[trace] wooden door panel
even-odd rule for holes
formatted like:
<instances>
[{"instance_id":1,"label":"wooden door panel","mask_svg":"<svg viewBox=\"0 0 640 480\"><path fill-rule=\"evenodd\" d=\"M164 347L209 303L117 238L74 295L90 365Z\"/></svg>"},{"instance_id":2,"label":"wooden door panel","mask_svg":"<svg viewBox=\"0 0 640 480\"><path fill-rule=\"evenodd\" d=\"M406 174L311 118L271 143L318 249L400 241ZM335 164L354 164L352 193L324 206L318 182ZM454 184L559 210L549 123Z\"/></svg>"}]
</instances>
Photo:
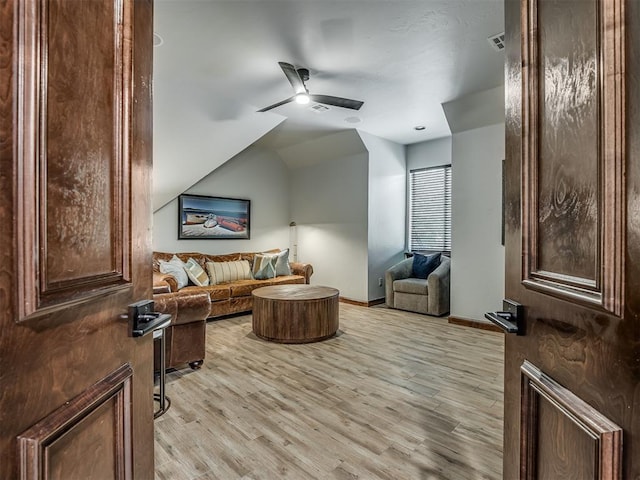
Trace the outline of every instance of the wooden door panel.
<instances>
[{"instance_id":1,"label":"wooden door panel","mask_svg":"<svg viewBox=\"0 0 640 480\"><path fill-rule=\"evenodd\" d=\"M28 430L19 436L18 443L21 469L20 478L24 480L91 478L103 478L128 479L132 478L131 446L132 430L131 405L131 378L133 371L130 365L126 364L50 414Z\"/></svg>"},{"instance_id":2,"label":"wooden door panel","mask_svg":"<svg viewBox=\"0 0 640 480\"><path fill-rule=\"evenodd\" d=\"M540 479L611 480L619 478L621 472L622 448L622 429L571 392L554 381L529 362L525 361L521 368L522 380L521 415L521 478L528 480Z\"/></svg>"},{"instance_id":3,"label":"wooden door panel","mask_svg":"<svg viewBox=\"0 0 640 480\"><path fill-rule=\"evenodd\" d=\"M131 70L131 1L90 1L82 2L27 0L18 4L17 32L22 45L17 84L18 104L18 161L23 172L19 180L20 195L16 213L20 223L18 231L18 275L22 288L19 293L20 320L49 312L57 306L70 301L79 302L122 288L130 288L129 252L129 141L128 128ZM77 29L83 23L87 28Z\"/></svg>"},{"instance_id":4,"label":"wooden door panel","mask_svg":"<svg viewBox=\"0 0 640 480\"><path fill-rule=\"evenodd\" d=\"M598 306L621 316L624 306L622 285L624 268L624 171L625 84L624 79L625 60L624 13L623 2L619 0L526 0L523 4L522 80L526 94L523 99L523 249L524 253L523 278L527 287L577 302Z\"/></svg>"},{"instance_id":5,"label":"wooden door panel","mask_svg":"<svg viewBox=\"0 0 640 480\"><path fill-rule=\"evenodd\" d=\"M598 70L597 43L594 33L597 27L595 2L581 2L562 0L536 2L530 8L536 10L537 20L529 28L536 35L530 35L533 68L531 74L537 77L531 80L531 110L538 108L537 116L532 110L531 116L539 118L539 123L530 127L530 142L537 142L537 153L532 145L527 151L537 156L529 158L532 176L537 173L537 219L531 218L537 225L537 254L535 270L571 277L591 288L597 288L598 272L598 201L600 189L598 179Z\"/></svg>"}]
</instances>

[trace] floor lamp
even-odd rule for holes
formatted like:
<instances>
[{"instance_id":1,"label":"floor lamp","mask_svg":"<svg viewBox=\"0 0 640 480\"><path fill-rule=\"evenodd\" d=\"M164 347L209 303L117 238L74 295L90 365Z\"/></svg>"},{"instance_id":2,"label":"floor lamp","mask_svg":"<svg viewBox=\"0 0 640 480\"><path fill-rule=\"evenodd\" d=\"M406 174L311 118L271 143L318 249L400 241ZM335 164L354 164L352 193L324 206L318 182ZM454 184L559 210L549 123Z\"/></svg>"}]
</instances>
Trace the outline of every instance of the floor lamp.
<instances>
[{"instance_id":1,"label":"floor lamp","mask_svg":"<svg viewBox=\"0 0 640 480\"><path fill-rule=\"evenodd\" d=\"M297 233L297 224L293 221L289 223L290 231L290 245L292 257L294 262L298 262L298 256Z\"/></svg>"}]
</instances>

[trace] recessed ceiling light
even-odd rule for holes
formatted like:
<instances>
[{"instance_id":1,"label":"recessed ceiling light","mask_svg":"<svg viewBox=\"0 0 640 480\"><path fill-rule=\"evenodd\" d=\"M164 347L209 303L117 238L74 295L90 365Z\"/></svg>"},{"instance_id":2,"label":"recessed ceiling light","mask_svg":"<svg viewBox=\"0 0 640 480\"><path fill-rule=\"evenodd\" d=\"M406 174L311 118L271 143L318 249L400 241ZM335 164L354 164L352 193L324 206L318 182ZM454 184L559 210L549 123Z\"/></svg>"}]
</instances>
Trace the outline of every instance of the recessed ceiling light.
<instances>
[{"instance_id":1,"label":"recessed ceiling light","mask_svg":"<svg viewBox=\"0 0 640 480\"><path fill-rule=\"evenodd\" d=\"M359 123L363 120L360 117L356 116L352 116L344 119L345 122L347 123L354 124Z\"/></svg>"},{"instance_id":2,"label":"recessed ceiling light","mask_svg":"<svg viewBox=\"0 0 640 480\"><path fill-rule=\"evenodd\" d=\"M425 130L426 127L421 125L419 125L414 127L414 130L419 131Z\"/></svg>"},{"instance_id":3,"label":"recessed ceiling light","mask_svg":"<svg viewBox=\"0 0 640 480\"><path fill-rule=\"evenodd\" d=\"M164 43L163 39L159 34L155 33L154 32L153 39L153 43L154 47L156 47L160 46Z\"/></svg>"}]
</instances>

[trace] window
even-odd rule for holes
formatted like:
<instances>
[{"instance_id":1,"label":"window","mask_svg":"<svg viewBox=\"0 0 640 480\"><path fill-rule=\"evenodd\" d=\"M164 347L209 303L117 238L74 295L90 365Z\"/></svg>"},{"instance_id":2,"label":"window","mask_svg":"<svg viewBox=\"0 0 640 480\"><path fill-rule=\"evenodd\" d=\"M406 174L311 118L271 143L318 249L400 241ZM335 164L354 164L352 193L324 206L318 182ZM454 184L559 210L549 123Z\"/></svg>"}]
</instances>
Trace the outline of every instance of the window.
<instances>
[{"instance_id":1,"label":"window","mask_svg":"<svg viewBox=\"0 0 640 480\"><path fill-rule=\"evenodd\" d=\"M409 222L409 250L414 251L430 250L451 252L451 165L444 166L410 171Z\"/></svg>"}]
</instances>

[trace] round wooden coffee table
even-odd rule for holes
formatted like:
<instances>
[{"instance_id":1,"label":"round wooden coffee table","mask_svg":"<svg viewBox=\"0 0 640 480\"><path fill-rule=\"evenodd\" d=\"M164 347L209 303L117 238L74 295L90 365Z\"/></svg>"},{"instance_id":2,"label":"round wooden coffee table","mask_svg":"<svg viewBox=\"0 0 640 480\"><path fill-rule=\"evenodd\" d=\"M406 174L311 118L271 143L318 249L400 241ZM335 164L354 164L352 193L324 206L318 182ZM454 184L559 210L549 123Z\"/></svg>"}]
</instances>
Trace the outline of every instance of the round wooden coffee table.
<instances>
[{"instance_id":1,"label":"round wooden coffee table","mask_svg":"<svg viewBox=\"0 0 640 480\"><path fill-rule=\"evenodd\" d=\"M254 333L259 337L266 340L283 343L306 343L319 341L334 336L339 326L339 291L334 288L301 284L262 287L253 291L253 316L252 324Z\"/></svg>"}]
</instances>

